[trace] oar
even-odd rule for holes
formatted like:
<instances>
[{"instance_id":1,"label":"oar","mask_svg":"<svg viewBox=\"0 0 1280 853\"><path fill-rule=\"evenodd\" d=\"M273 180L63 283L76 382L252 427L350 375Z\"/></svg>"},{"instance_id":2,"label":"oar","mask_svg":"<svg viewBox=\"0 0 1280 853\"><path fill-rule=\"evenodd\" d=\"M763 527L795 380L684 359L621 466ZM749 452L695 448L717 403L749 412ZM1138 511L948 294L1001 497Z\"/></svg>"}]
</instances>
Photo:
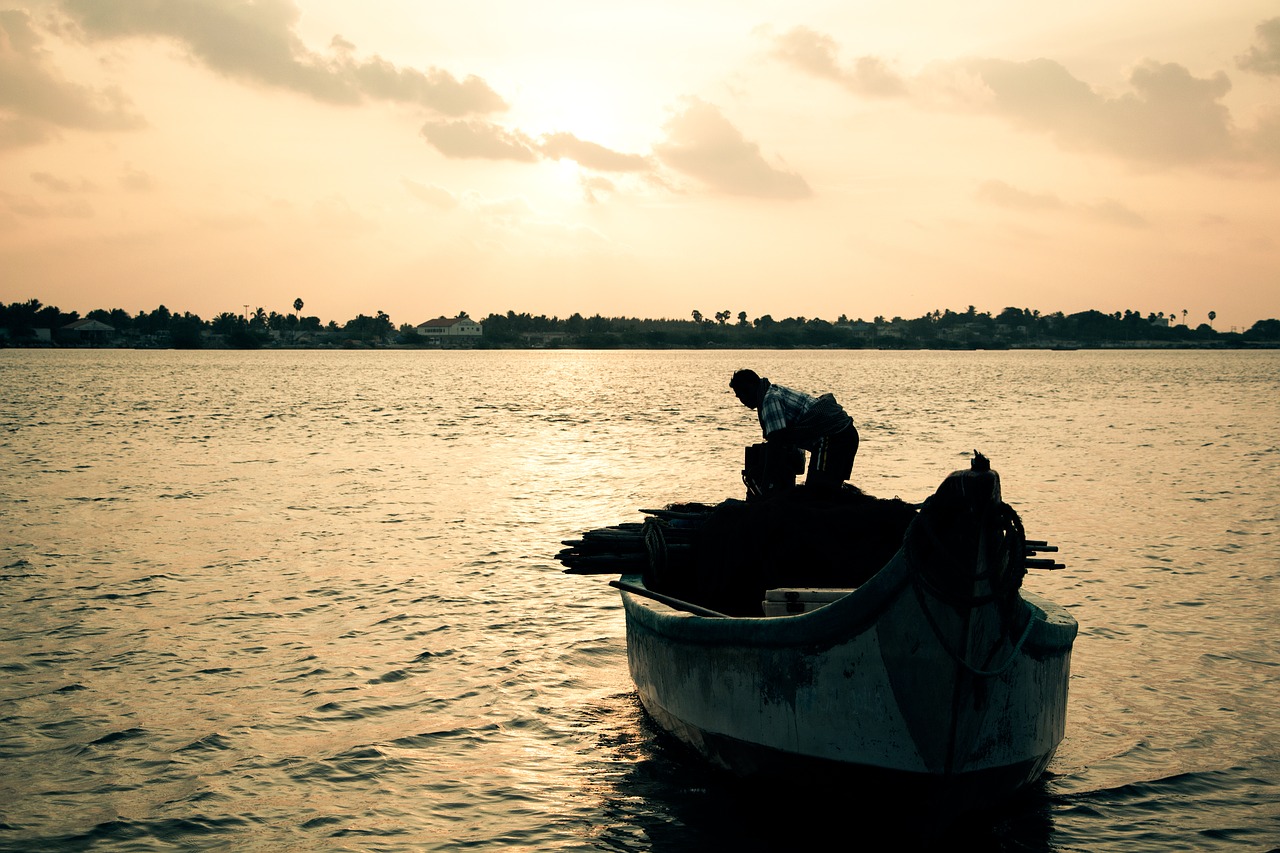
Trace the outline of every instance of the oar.
<instances>
[{"instance_id":1,"label":"oar","mask_svg":"<svg viewBox=\"0 0 1280 853\"><path fill-rule=\"evenodd\" d=\"M562 540L561 544L570 548L584 550L604 550L622 548L639 551L644 550L644 541L640 536L627 539L613 538L607 538L571 540Z\"/></svg>"},{"instance_id":2,"label":"oar","mask_svg":"<svg viewBox=\"0 0 1280 853\"><path fill-rule=\"evenodd\" d=\"M676 609L703 616L721 618L729 618L726 614L706 608L659 593L618 580L610 581L611 586L627 592L658 601Z\"/></svg>"},{"instance_id":3,"label":"oar","mask_svg":"<svg viewBox=\"0 0 1280 853\"><path fill-rule=\"evenodd\" d=\"M653 516L662 519L694 519L703 520L707 518L709 513L705 511L684 511L660 509L640 509L641 513Z\"/></svg>"},{"instance_id":4,"label":"oar","mask_svg":"<svg viewBox=\"0 0 1280 853\"><path fill-rule=\"evenodd\" d=\"M597 558L583 558L569 562L565 562L566 567L562 573L577 575L589 575L604 574L617 575L640 571L646 568L646 564L636 561L631 561L610 559L606 561L591 562Z\"/></svg>"}]
</instances>

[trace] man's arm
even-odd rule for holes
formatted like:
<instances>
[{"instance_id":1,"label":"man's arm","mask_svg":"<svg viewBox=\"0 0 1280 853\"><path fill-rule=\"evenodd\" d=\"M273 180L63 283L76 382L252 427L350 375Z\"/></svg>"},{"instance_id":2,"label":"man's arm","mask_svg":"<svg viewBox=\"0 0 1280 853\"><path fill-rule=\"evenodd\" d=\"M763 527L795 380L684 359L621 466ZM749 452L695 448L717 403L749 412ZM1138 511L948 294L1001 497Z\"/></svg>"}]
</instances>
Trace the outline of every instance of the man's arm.
<instances>
[{"instance_id":1,"label":"man's arm","mask_svg":"<svg viewBox=\"0 0 1280 853\"><path fill-rule=\"evenodd\" d=\"M767 441L791 444L795 444L794 431L793 427L785 426L774 430L764 436Z\"/></svg>"}]
</instances>

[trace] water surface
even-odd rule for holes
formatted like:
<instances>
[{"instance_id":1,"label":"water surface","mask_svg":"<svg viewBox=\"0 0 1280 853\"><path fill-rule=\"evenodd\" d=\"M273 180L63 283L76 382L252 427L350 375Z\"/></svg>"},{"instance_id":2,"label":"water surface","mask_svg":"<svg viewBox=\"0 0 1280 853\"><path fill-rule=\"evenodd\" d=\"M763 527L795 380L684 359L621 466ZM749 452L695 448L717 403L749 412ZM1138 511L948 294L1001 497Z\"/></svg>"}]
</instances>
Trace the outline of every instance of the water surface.
<instances>
[{"instance_id":1,"label":"water surface","mask_svg":"<svg viewBox=\"0 0 1280 853\"><path fill-rule=\"evenodd\" d=\"M159 849L316 850L526 849L635 850L768 849L782 840L649 726L628 681L621 605L603 578L564 576L554 558L562 540L673 501L741 497L742 446L758 440L754 414L737 404L726 381L742 365L806 391L833 391L857 421L863 439L853 480L871 494L921 501L976 448L991 458L1030 535L1057 543L1067 571L1032 573L1026 586L1069 607L1079 621L1066 736L1045 780L1024 802L952 831L948 841L1005 850L1264 850L1280 845L1280 600L1279 596L1280 352L233 352L0 350L0 721L0 848L16 850Z\"/></svg>"}]
</instances>

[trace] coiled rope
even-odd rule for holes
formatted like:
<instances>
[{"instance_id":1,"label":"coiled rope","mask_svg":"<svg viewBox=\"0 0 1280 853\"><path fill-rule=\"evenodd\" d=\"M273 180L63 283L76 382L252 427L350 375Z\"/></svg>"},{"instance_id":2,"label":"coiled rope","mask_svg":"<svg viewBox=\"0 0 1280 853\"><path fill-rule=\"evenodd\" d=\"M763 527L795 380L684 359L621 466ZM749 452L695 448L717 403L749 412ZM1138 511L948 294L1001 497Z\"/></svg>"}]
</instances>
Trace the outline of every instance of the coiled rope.
<instances>
[{"instance_id":1,"label":"coiled rope","mask_svg":"<svg viewBox=\"0 0 1280 853\"><path fill-rule=\"evenodd\" d=\"M974 574L962 556L943 542L930 518L930 497L908 531L905 551L911 582L919 605L938 643L956 663L975 677L996 677L1007 671L1018 658L1036 620L1029 618L1004 663L995 669L980 668L973 665L949 643L928 605L926 595L956 610L972 609L978 606L1005 601L1016 593L1025 574L1025 536L1020 516L1010 507L1001 501L992 519L990 509L983 510L979 529L995 531L994 543L988 541L985 554L974 553L974 560L985 555L988 569ZM972 587L974 581L987 580L992 591L984 595L962 595L942 589L928 578L924 564L939 564L954 571ZM1012 638L1011 608L997 609L1001 630L985 659L990 659L1001 645ZM914 534L922 534L934 547L935 554L924 560ZM1003 544L1008 553L1010 561L1001 570L997 557Z\"/></svg>"},{"instance_id":2,"label":"coiled rope","mask_svg":"<svg viewBox=\"0 0 1280 853\"><path fill-rule=\"evenodd\" d=\"M649 517L644 520L642 527L642 535L648 557L650 571L653 579L660 586L666 578L668 565L669 553L665 533L666 523L658 518Z\"/></svg>"}]
</instances>

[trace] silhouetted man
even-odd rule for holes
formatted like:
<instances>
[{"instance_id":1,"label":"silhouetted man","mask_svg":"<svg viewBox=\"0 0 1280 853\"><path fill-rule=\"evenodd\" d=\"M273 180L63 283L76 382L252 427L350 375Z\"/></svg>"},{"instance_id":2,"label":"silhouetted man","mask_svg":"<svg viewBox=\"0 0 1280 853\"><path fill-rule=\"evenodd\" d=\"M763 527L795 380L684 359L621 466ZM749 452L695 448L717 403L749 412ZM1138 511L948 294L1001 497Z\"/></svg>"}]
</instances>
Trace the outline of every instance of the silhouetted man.
<instances>
[{"instance_id":1,"label":"silhouetted man","mask_svg":"<svg viewBox=\"0 0 1280 853\"><path fill-rule=\"evenodd\" d=\"M809 452L810 456L805 485L818 491L833 493L840 489L843 482L849 479L859 443L859 436L851 418L829 392L817 397L772 383L748 368L733 373L730 386L744 406L756 410L765 439L770 443L777 442L793 445Z\"/></svg>"}]
</instances>

